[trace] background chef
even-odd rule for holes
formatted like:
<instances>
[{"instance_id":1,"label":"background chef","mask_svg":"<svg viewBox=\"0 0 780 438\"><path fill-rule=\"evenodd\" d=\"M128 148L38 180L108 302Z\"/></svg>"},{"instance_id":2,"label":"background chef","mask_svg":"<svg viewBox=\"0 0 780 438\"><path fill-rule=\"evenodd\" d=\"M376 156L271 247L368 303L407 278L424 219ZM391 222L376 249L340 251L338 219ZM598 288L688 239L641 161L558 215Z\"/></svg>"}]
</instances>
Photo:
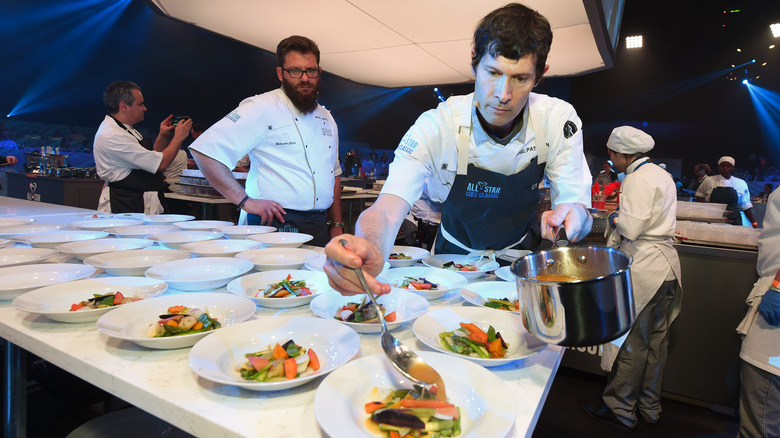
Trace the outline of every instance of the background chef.
<instances>
[{"instance_id":1,"label":"background chef","mask_svg":"<svg viewBox=\"0 0 780 438\"><path fill-rule=\"evenodd\" d=\"M441 221L433 252L463 254L488 250L502 251L511 248L535 248L543 237L554 239L554 229L564 224L571 240L576 241L589 232L593 220L585 207L590 204L591 177L582 149L581 122L572 106L561 100L531 92L548 68L545 62L553 38L548 21L535 11L519 4L509 4L490 13L480 22L474 34L472 64L476 78L474 94L452 97L419 117L397 147L387 180L377 201L359 217L356 236L341 236L349 241L350 250L344 250L334 238L325 249L330 258L325 268L334 286L344 294L361 293L355 276L342 265L362 267L372 276L379 273L390 251L398 229L411 207L420 197L427 177L431 200L443 203ZM556 210L543 213L540 229L537 217L539 196L538 185L545 176L550 180L552 202ZM375 293L389 293L389 287L368 278Z\"/></svg>"},{"instance_id":2,"label":"background chef","mask_svg":"<svg viewBox=\"0 0 780 438\"><path fill-rule=\"evenodd\" d=\"M718 161L718 175L710 176L702 181L695 194L696 198L702 202L709 202L727 204L726 210L732 213L727 213L727 217L736 225L744 225L741 216L738 212L742 211L749 222L755 228L759 227L752 212L752 205L748 186L746 182L739 178L732 176L734 170L735 162L734 158L727 156L723 156Z\"/></svg>"}]
</instances>

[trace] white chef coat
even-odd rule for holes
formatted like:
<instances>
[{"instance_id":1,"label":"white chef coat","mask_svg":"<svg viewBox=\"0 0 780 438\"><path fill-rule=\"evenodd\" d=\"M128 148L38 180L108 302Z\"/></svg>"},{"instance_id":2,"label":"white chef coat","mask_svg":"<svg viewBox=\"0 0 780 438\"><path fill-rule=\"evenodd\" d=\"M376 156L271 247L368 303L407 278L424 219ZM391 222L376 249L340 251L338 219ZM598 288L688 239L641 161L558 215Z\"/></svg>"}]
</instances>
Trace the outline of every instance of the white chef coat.
<instances>
[{"instance_id":1,"label":"white chef coat","mask_svg":"<svg viewBox=\"0 0 780 438\"><path fill-rule=\"evenodd\" d=\"M768 324L757 311L758 306L764 294L769 288L776 274L780 268L780 196L776 190L769 196L761 234L758 241L758 255L757 270L760 278L755 284L747 299L747 303L750 307L743 322L738 329L740 333L745 334L740 353L740 358L753 365L775 375L780 375L780 327Z\"/></svg>"},{"instance_id":2,"label":"white chef coat","mask_svg":"<svg viewBox=\"0 0 780 438\"><path fill-rule=\"evenodd\" d=\"M583 153L581 122L572 106L564 101L544 95L531 93L522 117L523 128L505 147L485 134L478 122L474 123L469 142L468 163L480 168L507 175L512 175L524 170L537 155L533 130L529 125L528 110L529 105L534 111L534 117L539 117L549 143L545 172L550 181L552 205L567 202L590 205L590 187L592 178ZM475 113L473 94L462 96L455 96L439 104L437 108L423 113L405 135L396 150L389 175L381 191L403 198L412 206L420 197L427 176L430 197L433 201L444 202L448 195L456 174L458 165L457 146L458 133L465 112ZM570 133L576 126L576 131L567 139L563 133L567 122Z\"/></svg>"},{"instance_id":3,"label":"white chef coat","mask_svg":"<svg viewBox=\"0 0 780 438\"><path fill-rule=\"evenodd\" d=\"M752 207L748 185L745 181L739 178L732 176L728 179L718 174L719 175L710 176L704 179L697 190L694 196L702 197L708 202L713 189L717 187L730 187L734 188L738 196L738 202L741 210L746 210Z\"/></svg>"},{"instance_id":4,"label":"white chef coat","mask_svg":"<svg viewBox=\"0 0 780 438\"><path fill-rule=\"evenodd\" d=\"M342 173L338 158L338 133L336 124L330 113L320 105L311 113L304 114L297 110L281 88L245 99L237 108L198 137L190 148L219 161L229 169L233 169L238 161L248 153L251 164L246 183L246 193L253 198L275 201L284 208L303 211L328 209L333 203L335 177Z\"/></svg>"},{"instance_id":5,"label":"white chef coat","mask_svg":"<svg viewBox=\"0 0 780 438\"><path fill-rule=\"evenodd\" d=\"M124 125L128 130L122 129L113 118L107 115L99 127L95 137L93 151L98 176L108 183L122 180L129 175L132 169L140 169L152 173L156 173L163 158L162 152L150 151L141 146L139 140L144 139L140 133L128 125Z\"/></svg>"}]
</instances>

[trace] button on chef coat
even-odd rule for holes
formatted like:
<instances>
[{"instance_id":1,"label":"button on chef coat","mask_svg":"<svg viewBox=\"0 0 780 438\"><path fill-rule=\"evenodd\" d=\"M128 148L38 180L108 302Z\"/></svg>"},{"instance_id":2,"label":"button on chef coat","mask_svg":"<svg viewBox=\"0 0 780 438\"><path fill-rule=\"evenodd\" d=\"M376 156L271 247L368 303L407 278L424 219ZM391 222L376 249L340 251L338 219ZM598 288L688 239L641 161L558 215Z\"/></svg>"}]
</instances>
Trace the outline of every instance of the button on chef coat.
<instances>
[{"instance_id":1,"label":"button on chef coat","mask_svg":"<svg viewBox=\"0 0 780 438\"><path fill-rule=\"evenodd\" d=\"M320 105L311 113L304 114L297 110L281 88L245 99L236 109L203 133L190 147L218 161L231 170L244 155L249 155L251 164L246 181L246 193L253 198L275 201L287 209L300 210L324 210L332 206L335 177L342 174L338 158L338 134L336 124L330 113Z\"/></svg>"}]
</instances>

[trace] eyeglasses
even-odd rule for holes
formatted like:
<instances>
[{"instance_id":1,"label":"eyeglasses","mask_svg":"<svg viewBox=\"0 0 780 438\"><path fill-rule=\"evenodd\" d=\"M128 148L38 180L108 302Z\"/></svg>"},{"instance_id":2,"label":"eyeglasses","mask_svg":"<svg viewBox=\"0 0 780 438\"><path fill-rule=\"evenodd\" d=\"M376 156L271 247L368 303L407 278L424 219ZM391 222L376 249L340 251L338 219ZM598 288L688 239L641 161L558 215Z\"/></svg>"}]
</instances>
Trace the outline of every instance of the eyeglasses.
<instances>
[{"instance_id":1,"label":"eyeglasses","mask_svg":"<svg viewBox=\"0 0 780 438\"><path fill-rule=\"evenodd\" d=\"M282 70L287 72L291 78L301 78L304 72L308 78L317 78L320 74L320 68L311 68L303 70L295 68L291 69L286 69L282 67Z\"/></svg>"}]
</instances>

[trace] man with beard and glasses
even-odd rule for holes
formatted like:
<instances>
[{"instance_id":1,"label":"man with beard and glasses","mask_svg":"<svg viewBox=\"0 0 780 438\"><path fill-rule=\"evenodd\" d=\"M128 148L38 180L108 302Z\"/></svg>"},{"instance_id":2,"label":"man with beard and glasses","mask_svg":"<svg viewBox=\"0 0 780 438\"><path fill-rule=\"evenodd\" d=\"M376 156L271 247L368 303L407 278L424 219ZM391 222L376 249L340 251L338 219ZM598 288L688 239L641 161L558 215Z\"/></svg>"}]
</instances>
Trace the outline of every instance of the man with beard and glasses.
<instances>
[{"instance_id":1,"label":"man with beard and glasses","mask_svg":"<svg viewBox=\"0 0 780 438\"><path fill-rule=\"evenodd\" d=\"M376 278L390 252L398 230L411 207L420 197L426 184L431 200L442 203L441 220L434 244L436 254L463 254L516 257L523 250L538 248L543 238L553 239L564 224L568 239L575 242L588 235L593 217L589 214L591 175L584 156L581 122L573 107L562 100L532 92L548 68L546 61L553 37L549 21L537 12L514 2L495 10L482 19L474 33L471 61L476 78L473 94L453 97L421 115L401 140L389 169L389 175L376 202L359 216L355 236L345 235L326 245L327 261L324 268L333 286L344 295L364 293L351 268L362 267L374 294L390 293L390 285L379 282ZM538 218L540 196L539 183L549 178L553 210L546 211ZM343 238L349 242L345 249L338 240Z\"/></svg>"},{"instance_id":2,"label":"man with beard and glasses","mask_svg":"<svg viewBox=\"0 0 780 438\"><path fill-rule=\"evenodd\" d=\"M193 156L211 185L242 210L239 222L251 225L270 225L281 231L306 233L314 236L311 245L324 246L330 238L343 233L340 198L340 179L341 169L338 157L338 133L336 124L330 113L317 102L321 72L319 65L320 53L316 43L304 36L290 36L277 45L277 74L282 88L244 99L234 111L208 129L190 146ZM251 164L244 188L233 177L231 170L247 153Z\"/></svg>"}]
</instances>

